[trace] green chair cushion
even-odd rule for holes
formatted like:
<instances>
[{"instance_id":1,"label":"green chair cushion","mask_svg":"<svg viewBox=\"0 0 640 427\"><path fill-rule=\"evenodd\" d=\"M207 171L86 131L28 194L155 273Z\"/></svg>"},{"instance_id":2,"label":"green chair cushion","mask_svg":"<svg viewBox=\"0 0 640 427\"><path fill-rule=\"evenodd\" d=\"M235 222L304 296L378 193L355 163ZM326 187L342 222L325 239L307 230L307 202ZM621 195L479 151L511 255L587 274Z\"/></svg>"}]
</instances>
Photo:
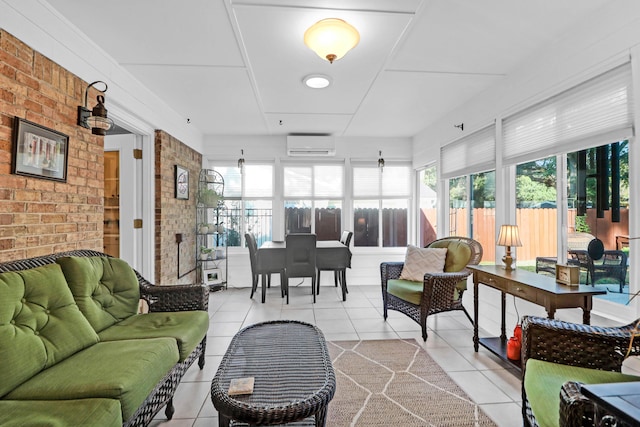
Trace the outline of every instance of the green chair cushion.
<instances>
[{"instance_id":1,"label":"green chair cushion","mask_svg":"<svg viewBox=\"0 0 640 427\"><path fill-rule=\"evenodd\" d=\"M400 279L389 279L387 282L387 292L403 300L411 303L415 305L420 305L423 292L424 282L417 282Z\"/></svg>"},{"instance_id":2,"label":"green chair cushion","mask_svg":"<svg viewBox=\"0 0 640 427\"><path fill-rule=\"evenodd\" d=\"M78 306L95 330L99 332L112 325L124 319L137 313L140 296L139 284L134 271L125 261L117 258L101 257L63 257L56 260L61 267Z\"/></svg>"},{"instance_id":3,"label":"green chair cushion","mask_svg":"<svg viewBox=\"0 0 640 427\"><path fill-rule=\"evenodd\" d=\"M112 398L120 401L123 420L128 420L143 403L150 393L175 365L179 358L176 340L171 338L153 338L151 339L101 342L81 351L36 375L9 393L5 398L16 400L63 400L89 398Z\"/></svg>"},{"instance_id":4,"label":"green chair cushion","mask_svg":"<svg viewBox=\"0 0 640 427\"><path fill-rule=\"evenodd\" d=\"M615 372L564 365L533 359L527 360L524 382L524 386L527 398L536 419L540 427L554 427L559 425L560 391L563 384L568 381L575 381L587 384L638 381L640 377Z\"/></svg>"},{"instance_id":5,"label":"green chair cushion","mask_svg":"<svg viewBox=\"0 0 640 427\"><path fill-rule=\"evenodd\" d=\"M177 342L181 361L185 360L206 335L209 323L208 313L204 311L185 311L181 312L156 312L134 315L100 332L99 336L101 341L110 341L128 339L138 339L164 337L174 338Z\"/></svg>"},{"instance_id":6,"label":"green chair cushion","mask_svg":"<svg viewBox=\"0 0 640 427\"><path fill-rule=\"evenodd\" d=\"M442 239L443 240L436 240L427 246L431 248L447 248L447 254L445 262L444 272L458 272L464 269L471 259L472 251L470 247L466 243L458 241ZM462 280L456 286L457 290L464 292L467 288L467 280Z\"/></svg>"},{"instance_id":7,"label":"green chair cushion","mask_svg":"<svg viewBox=\"0 0 640 427\"><path fill-rule=\"evenodd\" d=\"M98 337L76 305L59 266L53 264L17 272L0 273L0 379L0 396L4 395L42 370L54 365L80 350L91 346L98 342Z\"/></svg>"},{"instance_id":8,"label":"green chair cushion","mask_svg":"<svg viewBox=\"0 0 640 427\"><path fill-rule=\"evenodd\" d=\"M57 427L80 426L105 427L121 427L123 422L120 405L117 399L78 399L76 400L0 400L0 424L4 427Z\"/></svg>"}]
</instances>

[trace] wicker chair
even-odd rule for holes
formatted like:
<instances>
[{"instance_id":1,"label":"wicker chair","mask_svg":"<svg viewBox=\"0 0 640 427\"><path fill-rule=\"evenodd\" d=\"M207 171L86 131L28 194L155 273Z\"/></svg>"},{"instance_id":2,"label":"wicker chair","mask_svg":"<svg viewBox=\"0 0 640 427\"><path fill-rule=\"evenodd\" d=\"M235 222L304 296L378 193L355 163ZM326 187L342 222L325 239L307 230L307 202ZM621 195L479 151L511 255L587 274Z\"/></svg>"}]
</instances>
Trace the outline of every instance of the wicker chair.
<instances>
[{"instance_id":1,"label":"wicker chair","mask_svg":"<svg viewBox=\"0 0 640 427\"><path fill-rule=\"evenodd\" d=\"M579 265L582 270L586 270L587 274L586 285L590 284L594 285L599 279L606 278L611 278L617 281L619 285L620 293L622 293L626 281L627 267L627 256L625 252L617 250L605 250L601 261L594 261L585 250L570 250L569 254L573 262Z\"/></svg>"},{"instance_id":2,"label":"wicker chair","mask_svg":"<svg viewBox=\"0 0 640 427\"><path fill-rule=\"evenodd\" d=\"M522 384L522 412L524 426L535 427L539 425L533 413L530 402L525 390L526 365L529 359L536 359L557 364L594 369L604 371L620 372L632 338L637 332L635 328L637 321L621 327L601 327L577 324L533 316L524 316L522 322L523 337L522 352L523 379ZM549 390L549 395L560 393L559 421L561 426L594 426L594 404L581 394L579 384L574 381L567 381L560 390ZM640 355L640 345L634 344L629 355Z\"/></svg>"},{"instance_id":3,"label":"wicker chair","mask_svg":"<svg viewBox=\"0 0 640 427\"><path fill-rule=\"evenodd\" d=\"M481 260L483 251L479 242L466 237L450 236L430 243L427 247L434 248L448 248L445 264L444 273L425 274L422 286L422 295L420 299L420 304L414 304L388 292L388 280L399 279L405 262L384 262L380 264L384 319L387 320L388 310L396 310L406 315L421 326L423 340L427 341L427 328L426 321L428 316L436 313L458 310L463 311L472 324L471 317L462 304L462 296L466 288L466 279L471 273L463 266L470 265L477 265ZM460 246L467 248L463 251L455 249ZM463 260L459 259L463 255Z\"/></svg>"},{"instance_id":4,"label":"wicker chair","mask_svg":"<svg viewBox=\"0 0 640 427\"><path fill-rule=\"evenodd\" d=\"M147 426L161 409L165 406L165 414L170 421L174 413L173 397L182 377L193 363L198 359L198 365L202 369L205 363L205 356L206 336L185 360L176 364L163 380L155 388L143 403L129 419L124 421L123 427L130 427ZM137 277L140 289L140 297L146 301L150 312L167 312L200 310L208 311L209 288L198 284L190 285L155 286L142 277L138 271L134 270ZM74 250L71 251L0 263L0 272L20 271L55 263L57 258L73 256L95 257L110 257L106 254L91 250Z\"/></svg>"}]
</instances>

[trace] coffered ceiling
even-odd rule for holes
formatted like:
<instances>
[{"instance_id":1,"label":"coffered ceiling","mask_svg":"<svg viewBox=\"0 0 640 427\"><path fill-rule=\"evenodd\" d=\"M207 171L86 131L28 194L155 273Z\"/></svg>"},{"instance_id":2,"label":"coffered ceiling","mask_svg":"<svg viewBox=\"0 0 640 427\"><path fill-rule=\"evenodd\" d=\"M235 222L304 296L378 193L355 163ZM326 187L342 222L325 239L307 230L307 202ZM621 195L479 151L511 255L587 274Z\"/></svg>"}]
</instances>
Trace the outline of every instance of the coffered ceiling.
<instances>
[{"instance_id":1,"label":"coffered ceiling","mask_svg":"<svg viewBox=\"0 0 640 427\"><path fill-rule=\"evenodd\" d=\"M142 83L153 91L179 114L206 134L277 135L293 133L325 133L337 136L376 136L411 137L445 114L509 75L527 58L561 38L577 23L609 3L605 0L293 0L82 0L47 0L51 5ZM303 33L313 23L328 16L344 19L360 31L361 42L343 58L331 64L321 59L303 44ZM323 90L308 89L301 80L310 73L330 76L333 85Z\"/></svg>"}]
</instances>

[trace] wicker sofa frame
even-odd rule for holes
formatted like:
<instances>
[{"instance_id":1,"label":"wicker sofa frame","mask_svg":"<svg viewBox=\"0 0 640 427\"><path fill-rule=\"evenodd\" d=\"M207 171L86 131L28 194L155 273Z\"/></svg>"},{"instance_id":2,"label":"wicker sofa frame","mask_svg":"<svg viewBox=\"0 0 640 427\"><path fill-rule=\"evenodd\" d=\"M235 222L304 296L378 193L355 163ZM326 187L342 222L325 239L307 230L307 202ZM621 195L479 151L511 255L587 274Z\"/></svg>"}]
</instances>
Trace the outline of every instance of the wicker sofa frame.
<instances>
[{"instance_id":1,"label":"wicker sofa frame","mask_svg":"<svg viewBox=\"0 0 640 427\"><path fill-rule=\"evenodd\" d=\"M166 406L165 413L168 419L171 419L175 411L173 404L173 397L181 378L197 358L200 369L204 368L205 358L206 336L185 360L176 364L170 372L156 386L143 403L131 417L123 423L123 427L135 427L148 425L159 411ZM206 287L199 285L154 286L134 270L139 282L141 298L147 302L150 312L167 312L199 310L208 311L209 291ZM75 250L48 255L0 263L0 273L4 272L19 271L55 263L57 258L70 256L91 257L95 256L109 257L109 255L94 250Z\"/></svg>"},{"instance_id":2,"label":"wicker sofa frame","mask_svg":"<svg viewBox=\"0 0 640 427\"><path fill-rule=\"evenodd\" d=\"M425 274L421 303L417 305L397 297L387 292L387 280L399 279L405 262L382 262L380 266L383 306L383 314L385 321L388 316L388 310L398 311L406 315L421 326L423 340L427 341L427 328L426 321L428 316L442 312L462 310L473 325L473 320L461 302L464 290L458 289L458 299L453 299L454 291L458 283L468 277L472 273L466 269L456 272ZM427 248L437 242L448 241L462 242L471 248L471 255L467 265L478 265L482 257L483 251L480 243L470 238L455 236L450 236L432 242Z\"/></svg>"},{"instance_id":3,"label":"wicker sofa frame","mask_svg":"<svg viewBox=\"0 0 640 427\"><path fill-rule=\"evenodd\" d=\"M523 336L522 351L522 412L524 427L537 427L538 424L532 411L524 387L527 360L531 358L565 365L618 372L622 370L622 363L627 356L640 355L640 345L634 342L628 355L629 346L638 332L636 328L637 321L625 326L615 327L602 327L579 324L532 316L523 316L522 325ZM594 426L595 408L594 404L580 392L579 384L567 381L560 392L560 427Z\"/></svg>"}]
</instances>

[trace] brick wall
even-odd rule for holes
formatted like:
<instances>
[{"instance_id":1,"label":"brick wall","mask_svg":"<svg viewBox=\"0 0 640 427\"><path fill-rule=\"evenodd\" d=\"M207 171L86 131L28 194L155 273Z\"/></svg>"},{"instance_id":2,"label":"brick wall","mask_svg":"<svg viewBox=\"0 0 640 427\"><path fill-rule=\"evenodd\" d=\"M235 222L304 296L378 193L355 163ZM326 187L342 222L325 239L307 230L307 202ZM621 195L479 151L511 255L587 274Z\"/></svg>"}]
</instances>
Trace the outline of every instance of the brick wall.
<instances>
[{"instance_id":1,"label":"brick wall","mask_svg":"<svg viewBox=\"0 0 640 427\"><path fill-rule=\"evenodd\" d=\"M84 102L83 96L87 83L29 47L5 31L0 29L0 262L81 248L102 250L103 220L103 138L92 134L88 129L77 126L77 107ZM16 116L55 130L69 136L67 179L66 183L11 174L13 123Z\"/></svg>"},{"instance_id":2,"label":"brick wall","mask_svg":"<svg viewBox=\"0 0 640 427\"><path fill-rule=\"evenodd\" d=\"M183 241L180 247L180 274L184 274L195 267L195 258L196 254L195 243L196 202L198 176L202 162L202 155L165 132L158 130L155 135L155 185L156 193L155 197L156 209L155 219L156 223L155 274L156 284L169 285L179 283L193 283L196 277L194 270L178 280L178 245L176 241L176 233L183 233ZM175 199L175 181L174 168L176 164L189 170L189 200Z\"/></svg>"}]
</instances>

